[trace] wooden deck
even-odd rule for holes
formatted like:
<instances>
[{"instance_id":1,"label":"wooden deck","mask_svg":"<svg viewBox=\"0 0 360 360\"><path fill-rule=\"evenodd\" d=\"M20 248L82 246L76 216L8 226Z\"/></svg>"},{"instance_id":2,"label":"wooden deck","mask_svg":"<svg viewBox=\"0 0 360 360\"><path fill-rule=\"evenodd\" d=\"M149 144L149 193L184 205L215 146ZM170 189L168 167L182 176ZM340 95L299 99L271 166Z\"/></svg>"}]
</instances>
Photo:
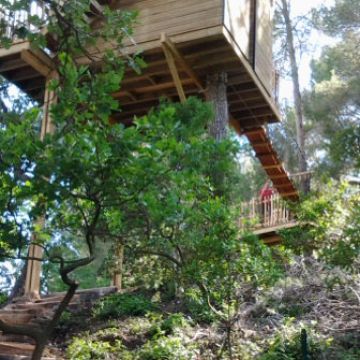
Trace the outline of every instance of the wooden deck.
<instances>
[{"instance_id":1,"label":"wooden deck","mask_svg":"<svg viewBox=\"0 0 360 360\"><path fill-rule=\"evenodd\" d=\"M254 234L259 236L266 244L273 245L279 244L281 242L281 238L279 234L279 231L292 228L299 225L290 208L288 202L290 200L284 200L280 194L276 193L265 199L255 198L248 202L242 204L241 212L239 222L240 229L241 228L251 229Z\"/></svg>"}]
</instances>

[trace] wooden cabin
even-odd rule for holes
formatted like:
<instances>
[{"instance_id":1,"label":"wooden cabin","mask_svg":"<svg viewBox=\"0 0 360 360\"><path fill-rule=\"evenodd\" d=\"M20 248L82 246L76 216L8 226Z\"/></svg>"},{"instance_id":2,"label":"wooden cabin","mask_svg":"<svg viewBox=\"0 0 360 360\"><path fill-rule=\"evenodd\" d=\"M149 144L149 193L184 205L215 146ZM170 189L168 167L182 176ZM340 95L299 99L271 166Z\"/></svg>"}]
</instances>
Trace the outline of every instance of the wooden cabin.
<instances>
[{"instance_id":1,"label":"wooden cabin","mask_svg":"<svg viewBox=\"0 0 360 360\"><path fill-rule=\"evenodd\" d=\"M227 73L226 89L229 114L229 122L240 135L246 135L264 169L282 198L288 200L298 200L298 192L289 178L266 133L264 125L281 121L276 102L276 83L272 60L272 0L91 0L91 5L94 12L101 12L105 4L117 8L138 11L138 17L132 40L125 43L124 53L131 54L141 51L148 66L140 75L129 69L126 74L121 90L113 95L120 102L122 111L114 116L114 120L129 124L135 115L140 116L145 114L153 107L157 105L160 97L166 97L177 102L192 94L205 99L208 87L208 74ZM11 48L0 48L0 74L21 89L35 100L46 105L44 121L46 125L48 110L48 95L45 90L47 80L56 70L56 59L50 48L45 51L34 50L27 41L14 37ZM44 2L34 0L30 9L36 13L45 16ZM91 52L100 55L111 44L101 44ZM86 62L86 59L79 59L79 63ZM91 23L91 14L84 14L89 17ZM20 20L26 23L26 18ZM11 34L11 29L6 30Z\"/></svg>"},{"instance_id":2,"label":"wooden cabin","mask_svg":"<svg viewBox=\"0 0 360 360\"><path fill-rule=\"evenodd\" d=\"M231 114L237 124L245 128L279 121L280 117L274 101L274 74L272 60L271 30L272 14L271 0L258 1L252 0L130 0L106 1L92 1L99 10L104 3L111 3L112 6L137 11L138 17L133 37L134 43L127 41L125 52L132 53L142 51L148 67L140 77L130 71L124 82L122 91L114 95L122 103L123 111L118 120L126 121L137 115L146 113L150 107L156 105L158 98L164 96L176 99L177 93L165 57L161 40L161 34L165 34L182 59L176 59L181 82L186 95L202 94L206 86L206 74L222 71L226 71L228 75L228 95ZM29 50L29 45L17 38L10 49L0 49L0 73L18 86L35 99L41 102L43 98L46 70L41 70L25 57L23 51ZM45 67L50 67L51 52L49 56L36 55ZM40 1L33 1L39 5L38 13L44 14L43 5Z\"/></svg>"},{"instance_id":3,"label":"wooden cabin","mask_svg":"<svg viewBox=\"0 0 360 360\"><path fill-rule=\"evenodd\" d=\"M272 0L181 0L91 0L93 12L102 11L102 6L106 4L116 8L138 11L138 17L134 32L133 39L126 42L124 52L130 54L141 51L148 66L140 76L130 69L126 75L121 88L114 96L120 102L122 111L114 115L113 120L131 124L134 115L140 116L146 114L152 107L157 105L160 97L165 97L175 101L182 97L193 95L205 98L207 87L207 75L222 72L227 74L227 95L230 122L239 134L246 134L266 172L274 183L282 197L293 200L297 198L297 191L288 179L287 174L270 143L263 125L280 121L280 116L276 103L276 83L272 60ZM13 45L8 49L0 49L0 74L16 85L34 99L40 102L44 102L46 78L51 71L56 68L51 51L43 52L33 50L28 42L15 38ZM33 0L32 12L45 17L44 2ZM101 44L91 52L100 55L109 44ZM24 14L19 14L19 19L25 24ZM78 62L87 62L85 58Z\"/></svg>"}]
</instances>

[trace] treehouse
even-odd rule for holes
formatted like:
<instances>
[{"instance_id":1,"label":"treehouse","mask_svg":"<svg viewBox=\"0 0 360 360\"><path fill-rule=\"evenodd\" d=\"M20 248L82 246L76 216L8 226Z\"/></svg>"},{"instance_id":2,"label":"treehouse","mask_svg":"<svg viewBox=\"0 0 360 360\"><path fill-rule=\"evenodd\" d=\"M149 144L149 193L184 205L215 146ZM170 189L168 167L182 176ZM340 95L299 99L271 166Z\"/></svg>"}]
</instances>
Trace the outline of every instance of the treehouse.
<instances>
[{"instance_id":1,"label":"treehouse","mask_svg":"<svg viewBox=\"0 0 360 360\"><path fill-rule=\"evenodd\" d=\"M217 99L210 93L211 81L222 82L224 93L221 101L226 104L223 115L238 134L246 136L262 166L277 191L278 197L286 201L298 201L298 193L276 153L263 126L280 121L280 114L276 104L277 92L277 80L272 61L272 0L184 0L180 1L170 0L92 0L90 12L84 15L90 23L94 20L95 15L101 13L105 5L116 8L138 11L138 16L132 41L127 40L123 52L127 54L142 53L147 66L140 75L128 69L121 90L112 95L120 102L122 111L114 115L112 120L130 124L135 115L140 116L146 114L150 109L158 104L159 98L164 97L174 101L183 101L189 96L198 96L213 102L216 108ZM46 89L46 83L56 72L56 59L53 40L49 35L48 49L42 51L33 49L30 44L14 33L10 26L5 32L14 40L9 48L0 48L0 74L45 107L43 133L49 130L48 107L51 100ZM35 265L33 271L30 264L28 277L27 290L38 289L39 269ZM44 18L47 12L46 7L41 1L33 1L30 13ZM255 230L264 237L275 232L274 226L265 226L264 221L262 227ZM27 24L27 14L16 14L11 23ZM103 44L92 50L101 60L101 53L111 44ZM278 216L282 218L281 227L293 222L291 216ZM79 59L79 63L85 63L87 59ZM46 33L46 29L37 29Z\"/></svg>"}]
</instances>

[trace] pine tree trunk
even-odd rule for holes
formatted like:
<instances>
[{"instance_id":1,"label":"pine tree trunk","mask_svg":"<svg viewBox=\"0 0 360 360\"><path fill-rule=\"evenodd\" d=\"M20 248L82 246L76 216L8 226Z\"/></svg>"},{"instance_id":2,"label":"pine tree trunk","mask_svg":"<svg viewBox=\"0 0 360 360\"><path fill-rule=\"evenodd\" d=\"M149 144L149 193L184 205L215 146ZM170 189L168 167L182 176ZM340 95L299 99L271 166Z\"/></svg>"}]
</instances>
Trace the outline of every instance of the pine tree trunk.
<instances>
[{"instance_id":1,"label":"pine tree trunk","mask_svg":"<svg viewBox=\"0 0 360 360\"><path fill-rule=\"evenodd\" d=\"M298 155L299 171L302 172L307 172L307 162L305 148L305 140L306 136L304 128L303 101L300 89L298 65L297 64L294 40L293 27L290 16L288 4L287 0L282 0L282 5L281 9L285 24L288 51L291 69L291 74L293 85L293 92L295 108L297 141L300 150ZM303 177L300 184L301 191L305 193L309 192L310 188L309 180Z\"/></svg>"},{"instance_id":2,"label":"pine tree trunk","mask_svg":"<svg viewBox=\"0 0 360 360\"><path fill-rule=\"evenodd\" d=\"M207 101L211 103L213 107L214 117L213 121L209 124L208 133L217 141L221 141L227 137L228 131L229 114L227 96L227 74L224 72L208 75L207 81L207 90L206 97ZM224 193L224 174L220 173L215 165L210 175L215 189L214 194L216 196L222 196ZM221 159L216 159L217 155L216 153L212 159L212 164L215 164Z\"/></svg>"},{"instance_id":3,"label":"pine tree trunk","mask_svg":"<svg viewBox=\"0 0 360 360\"><path fill-rule=\"evenodd\" d=\"M229 114L227 96L227 75L224 71L220 73L212 74L208 76L207 83L207 92L206 97L209 102L213 104L214 114L214 120L210 123L209 128L209 134L219 141L227 137L227 130L229 118Z\"/></svg>"}]
</instances>

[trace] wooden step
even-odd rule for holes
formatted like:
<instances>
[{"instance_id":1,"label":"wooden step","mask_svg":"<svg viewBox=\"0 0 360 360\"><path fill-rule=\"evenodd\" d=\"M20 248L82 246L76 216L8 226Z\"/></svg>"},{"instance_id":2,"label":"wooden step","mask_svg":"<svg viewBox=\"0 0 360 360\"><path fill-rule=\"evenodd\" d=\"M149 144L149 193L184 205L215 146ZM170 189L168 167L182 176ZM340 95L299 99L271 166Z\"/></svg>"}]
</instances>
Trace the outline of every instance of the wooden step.
<instances>
[{"instance_id":1,"label":"wooden step","mask_svg":"<svg viewBox=\"0 0 360 360\"><path fill-rule=\"evenodd\" d=\"M35 346L31 344L20 343L14 342L0 342L0 354L3 356L8 355L6 356L13 355L17 355L30 356L34 350Z\"/></svg>"},{"instance_id":2,"label":"wooden step","mask_svg":"<svg viewBox=\"0 0 360 360\"><path fill-rule=\"evenodd\" d=\"M45 309L50 310L48 309L54 310L59 306L60 302L58 301L43 301L45 302L27 303L14 303L10 304L3 309L10 310L31 310L36 311L39 309ZM72 301L69 305L69 307L75 307L82 303L79 302L81 301ZM1 311L0 309L0 315L1 313L2 309Z\"/></svg>"},{"instance_id":3,"label":"wooden step","mask_svg":"<svg viewBox=\"0 0 360 360\"><path fill-rule=\"evenodd\" d=\"M16 299L13 303L9 304L0 310L0 319L11 325L16 325L27 324L36 327L41 327L42 323L46 323L53 316L54 312L64 297L66 293L57 293L43 298L34 302L30 302L24 298ZM34 341L30 337L0 333L0 360L21 360L30 359L34 348ZM106 295L117 291L116 287L105 287L107 288L91 289L78 291L67 308L75 311L81 308L81 303L90 303ZM48 352L47 357L44 357L43 360L51 360L53 359Z\"/></svg>"},{"instance_id":4,"label":"wooden step","mask_svg":"<svg viewBox=\"0 0 360 360\"><path fill-rule=\"evenodd\" d=\"M27 336L21 335L8 334L0 333L0 342L6 342L6 343L10 342L21 343L30 344L34 344L34 340L31 338Z\"/></svg>"},{"instance_id":5,"label":"wooden step","mask_svg":"<svg viewBox=\"0 0 360 360\"><path fill-rule=\"evenodd\" d=\"M34 316L31 314L26 313L22 314L17 314L10 313L6 314L0 314L0 319L5 322L11 325L17 325L26 324L30 322L33 318Z\"/></svg>"}]
</instances>

